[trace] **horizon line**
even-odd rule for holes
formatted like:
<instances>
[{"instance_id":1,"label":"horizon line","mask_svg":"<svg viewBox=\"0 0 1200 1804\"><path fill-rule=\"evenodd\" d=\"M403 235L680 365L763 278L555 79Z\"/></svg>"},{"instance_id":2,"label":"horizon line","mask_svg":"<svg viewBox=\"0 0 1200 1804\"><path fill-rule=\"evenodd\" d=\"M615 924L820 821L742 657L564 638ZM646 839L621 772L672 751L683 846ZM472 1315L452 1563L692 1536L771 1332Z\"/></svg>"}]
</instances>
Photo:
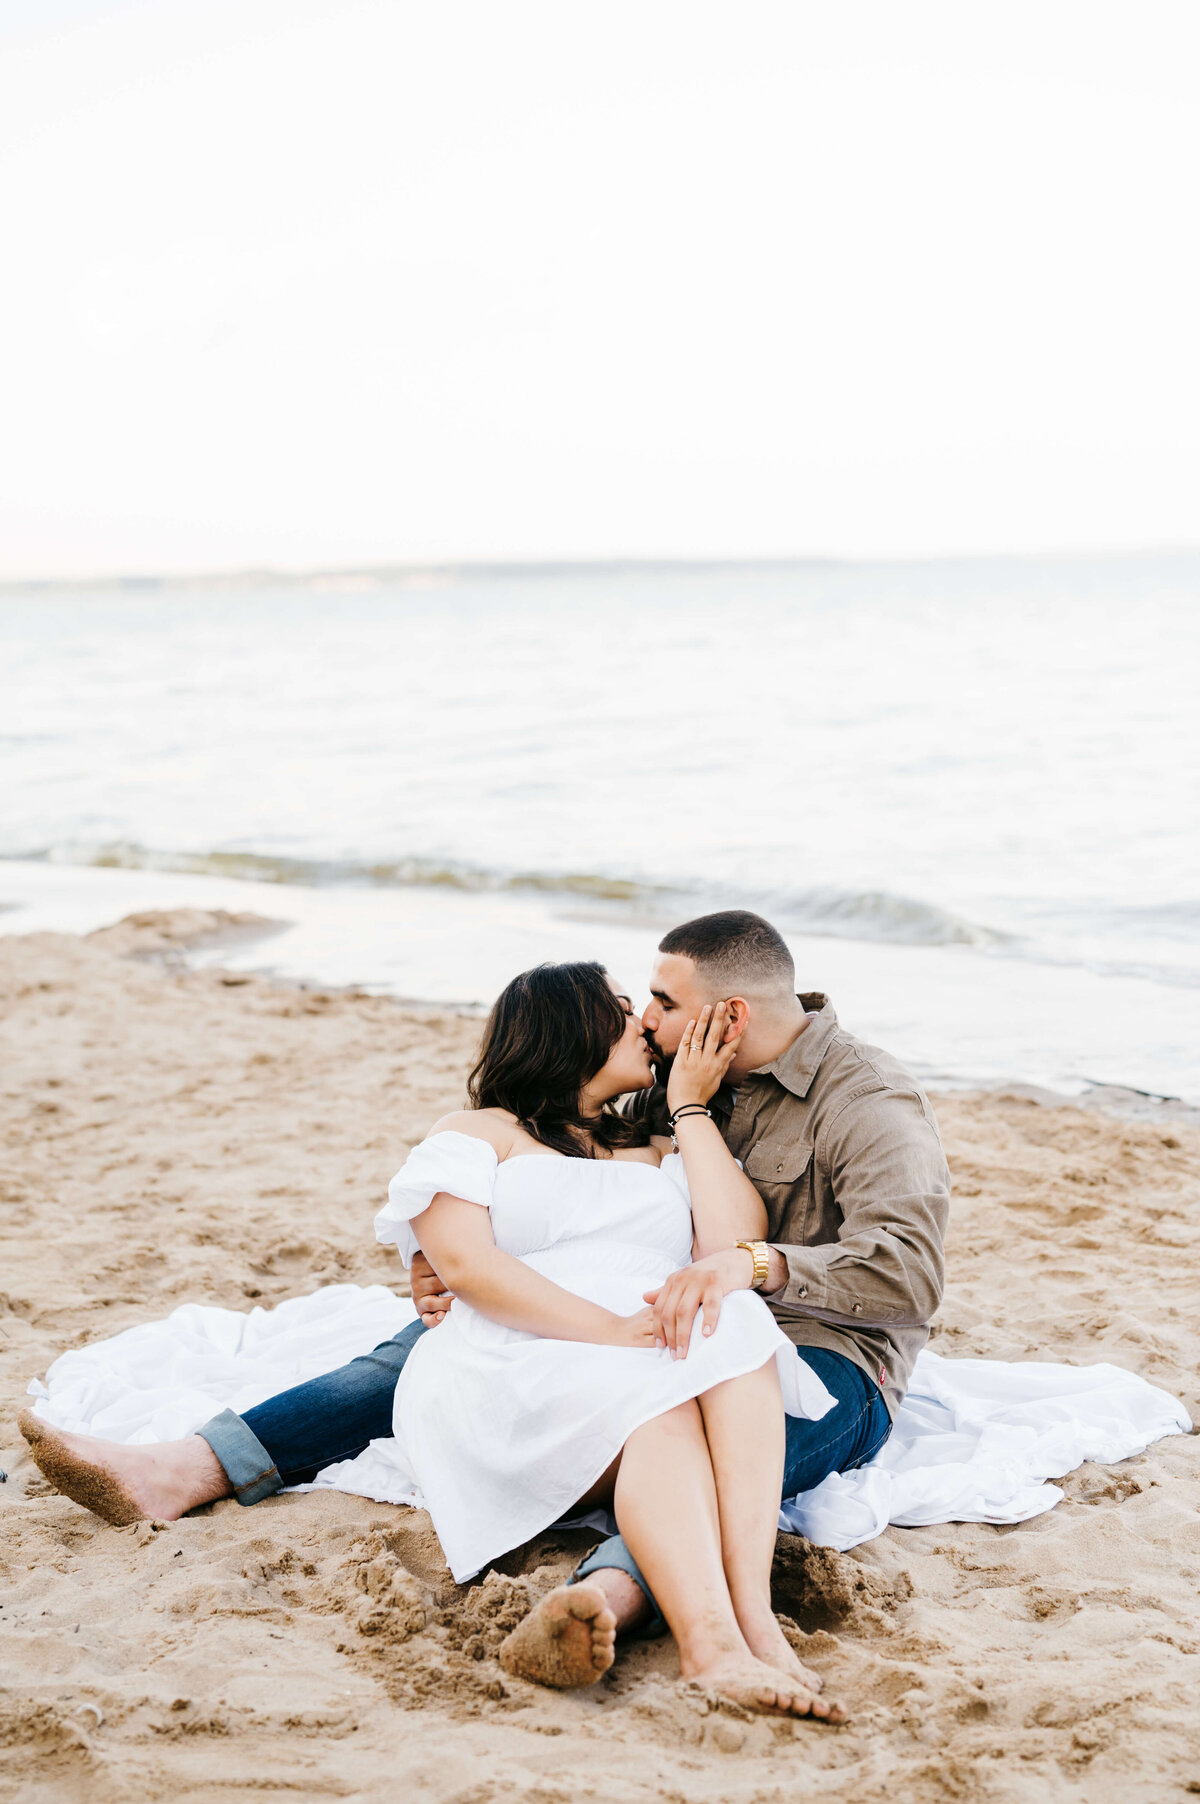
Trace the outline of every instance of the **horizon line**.
<instances>
[{"instance_id":1,"label":"horizon line","mask_svg":"<svg viewBox=\"0 0 1200 1804\"><path fill-rule=\"evenodd\" d=\"M802 553L775 555L619 555L588 557L437 558L326 565L238 565L183 571L125 571L79 575L0 575L0 591L76 588L146 589L255 583L306 584L334 581L386 582L390 580L422 581L435 578L527 576L531 578L609 572L651 573L672 571L830 569L859 567L1052 562L1096 563L1200 556L1200 541L1110 548L883 554Z\"/></svg>"}]
</instances>

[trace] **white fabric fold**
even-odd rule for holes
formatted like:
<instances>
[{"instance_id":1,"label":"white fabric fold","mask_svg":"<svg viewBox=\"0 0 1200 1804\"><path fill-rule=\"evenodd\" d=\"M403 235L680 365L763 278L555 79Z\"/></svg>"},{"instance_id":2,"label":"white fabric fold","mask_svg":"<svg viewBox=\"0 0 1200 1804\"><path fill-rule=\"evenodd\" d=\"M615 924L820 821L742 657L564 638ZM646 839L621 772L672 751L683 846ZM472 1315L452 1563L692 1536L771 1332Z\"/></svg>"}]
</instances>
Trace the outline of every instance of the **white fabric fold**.
<instances>
[{"instance_id":1,"label":"white fabric fold","mask_svg":"<svg viewBox=\"0 0 1200 1804\"><path fill-rule=\"evenodd\" d=\"M908 1393L889 1438L868 1466L854 1472L832 1475L815 1489L784 1504L780 1524L821 1544L847 1548L873 1537L888 1525L919 1526L950 1521L1013 1522L1046 1512L1062 1499L1062 1491L1050 1481L1089 1461L1107 1465L1132 1456L1169 1434L1191 1432L1191 1420L1180 1401L1126 1370L1109 1364L1079 1367L1055 1363L945 1359L927 1349L918 1356Z\"/></svg>"},{"instance_id":2,"label":"white fabric fold","mask_svg":"<svg viewBox=\"0 0 1200 1804\"><path fill-rule=\"evenodd\" d=\"M248 1313L195 1304L183 1305L167 1316L63 1355L51 1365L44 1386L34 1380L28 1392L45 1400L37 1413L62 1428L134 1445L187 1436L226 1407L240 1414L277 1393L334 1369L396 1334L416 1318L415 1306L385 1286L329 1285L311 1295L288 1300L269 1310L257 1306Z\"/></svg>"}]
</instances>

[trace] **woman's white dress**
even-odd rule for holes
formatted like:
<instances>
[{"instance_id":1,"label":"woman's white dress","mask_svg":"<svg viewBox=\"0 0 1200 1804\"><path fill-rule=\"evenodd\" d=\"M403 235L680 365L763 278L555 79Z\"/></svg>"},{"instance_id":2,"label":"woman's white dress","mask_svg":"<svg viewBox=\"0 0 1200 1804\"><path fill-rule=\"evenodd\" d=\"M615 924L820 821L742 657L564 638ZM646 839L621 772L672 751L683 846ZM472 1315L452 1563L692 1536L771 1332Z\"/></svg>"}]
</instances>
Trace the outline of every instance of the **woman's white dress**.
<instances>
[{"instance_id":1,"label":"woman's white dress","mask_svg":"<svg viewBox=\"0 0 1200 1804\"><path fill-rule=\"evenodd\" d=\"M673 1360L665 1350L616 1348L540 1337L499 1325L458 1300L441 1326L421 1337L404 1367L394 1398L394 1441L375 1442L374 1450L395 1464L422 1494L454 1576L460 1583L564 1515L605 1471L634 1429L723 1381L755 1370L776 1356L787 1413L818 1420L834 1405L832 1396L779 1329L762 1299L746 1290L726 1297L714 1335L704 1338L697 1318L687 1359ZM526 1154L501 1162L489 1142L458 1132L440 1132L416 1147L389 1187L389 1202L376 1218L377 1239L395 1243L407 1265L418 1245L409 1223L442 1191L489 1209L496 1245L560 1286L624 1316L643 1308L643 1295L691 1259L692 1219L682 1157L670 1154L659 1168L641 1161L572 1159L551 1154Z\"/></svg>"}]
</instances>

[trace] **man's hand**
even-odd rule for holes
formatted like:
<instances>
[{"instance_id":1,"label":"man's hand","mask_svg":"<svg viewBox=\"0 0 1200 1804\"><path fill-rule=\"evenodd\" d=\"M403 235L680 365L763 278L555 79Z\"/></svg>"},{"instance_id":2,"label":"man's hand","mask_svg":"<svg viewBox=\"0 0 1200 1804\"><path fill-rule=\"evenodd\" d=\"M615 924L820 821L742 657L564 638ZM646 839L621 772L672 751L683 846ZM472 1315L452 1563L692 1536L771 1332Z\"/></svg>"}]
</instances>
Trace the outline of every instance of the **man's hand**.
<instances>
[{"instance_id":1,"label":"man's hand","mask_svg":"<svg viewBox=\"0 0 1200 1804\"><path fill-rule=\"evenodd\" d=\"M453 1295L444 1289L442 1282L423 1253L419 1251L414 1256L411 1268L411 1285L412 1297L422 1321L427 1328L435 1327L443 1321L453 1302Z\"/></svg>"},{"instance_id":2,"label":"man's hand","mask_svg":"<svg viewBox=\"0 0 1200 1804\"><path fill-rule=\"evenodd\" d=\"M660 1288L643 1294L652 1308L659 1335L673 1358L686 1358L697 1310L703 1311L703 1335L710 1336L716 1327L724 1297L732 1290L751 1288L754 1272L754 1256L743 1248L731 1247L710 1255L672 1274Z\"/></svg>"}]
</instances>

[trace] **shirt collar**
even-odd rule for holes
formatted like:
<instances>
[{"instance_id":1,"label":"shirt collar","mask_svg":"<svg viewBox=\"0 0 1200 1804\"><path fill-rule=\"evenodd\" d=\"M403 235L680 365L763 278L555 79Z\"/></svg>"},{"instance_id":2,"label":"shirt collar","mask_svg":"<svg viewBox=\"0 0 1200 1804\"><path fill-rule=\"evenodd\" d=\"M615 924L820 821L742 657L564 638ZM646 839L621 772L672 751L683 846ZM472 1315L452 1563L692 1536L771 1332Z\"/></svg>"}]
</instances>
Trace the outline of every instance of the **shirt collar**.
<instances>
[{"instance_id":1,"label":"shirt collar","mask_svg":"<svg viewBox=\"0 0 1200 1804\"><path fill-rule=\"evenodd\" d=\"M774 1061L749 1074L755 1076L772 1075L781 1085L799 1098L806 1096L838 1024L833 1005L823 992L800 993L798 998L809 1016L808 1024Z\"/></svg>"}]
</instances>

